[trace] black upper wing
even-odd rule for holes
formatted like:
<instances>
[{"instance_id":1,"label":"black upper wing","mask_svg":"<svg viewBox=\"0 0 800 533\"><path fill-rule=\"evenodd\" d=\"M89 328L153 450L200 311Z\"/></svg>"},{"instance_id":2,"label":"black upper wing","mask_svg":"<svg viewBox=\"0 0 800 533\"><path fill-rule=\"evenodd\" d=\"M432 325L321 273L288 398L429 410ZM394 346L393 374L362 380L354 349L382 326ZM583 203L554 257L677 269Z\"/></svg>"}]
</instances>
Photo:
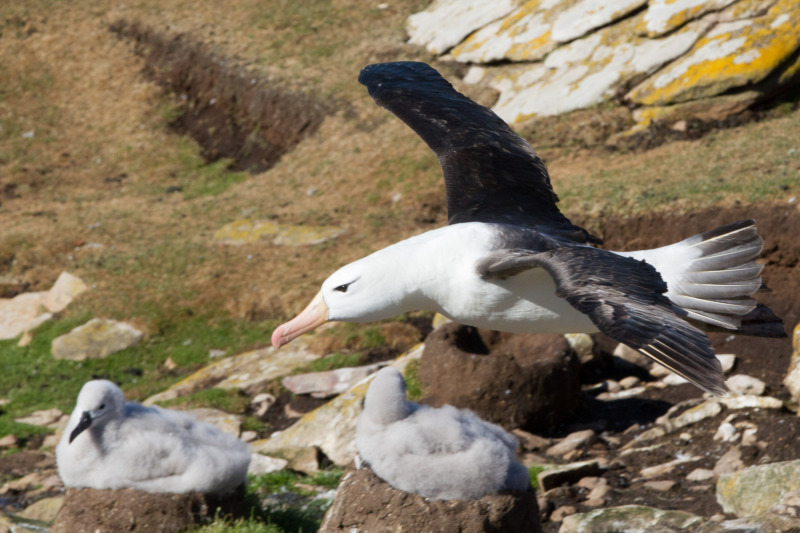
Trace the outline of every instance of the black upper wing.
<instances>
[{"instance_id":1,"label":"black upper wing","mask_svg":"<svg viewBox=\"0 0 800 533\"><path fill-rule=\"evenodd\" d=\"M449 224L474 221L507 223L537 227L542 231L578 242L602 242L571 222L556 207L558 198L552 188L546 167L528 143L511 130L509 126L492 111L476 103L457 91L433 67L421 62L397 62L369 65L360 72L359 82L365 85L376 103L392 112L414 130L435 152L443 169L446 186Z\"/></svg>"},{"instance_id":2,"label":"black upper wing","mask_svg":"<svg viewBox=\"0 0 800 533\"><path fill-rule=\"evenodd\" d=\"M557 288L556 294L589 317L599 330L613 339L637 350L690 381L705 391L720 395L727 392L720 364L706 335L676 314L676 310L664 295L668 287L655 269L645 262L586 246L566 245L542 252L526 250L500 250L482 259L477 266L478 272L485 279L509 277L529 268L542 267L553 277Z\"/></svg>"}]
</instances>

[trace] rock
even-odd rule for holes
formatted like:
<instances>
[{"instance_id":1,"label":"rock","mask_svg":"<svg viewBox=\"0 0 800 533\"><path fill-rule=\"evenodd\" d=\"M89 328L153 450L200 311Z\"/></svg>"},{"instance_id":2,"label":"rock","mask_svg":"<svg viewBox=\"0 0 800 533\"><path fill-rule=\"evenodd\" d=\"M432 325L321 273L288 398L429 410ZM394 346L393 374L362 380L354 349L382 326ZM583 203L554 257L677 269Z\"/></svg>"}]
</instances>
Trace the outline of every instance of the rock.
<instances>
[{"instance_id":1,"label":"rock","mask_svg":"<svg viewBox=\"0 0 800 533\"><path fill-rule=\"evenodd\" d=\"M729 409L764 408L767 409L779 409L783 408L783 402L775 397L764 396L740 395L738 396L729 396L724 398L720 398L719 401Z\"/></svg>"},{"instance_id":2,"label":"rock","mask_svg":"<svg viewBox=\"0 0 800 533\"><path fill-rule=\"evenodd\" d=\"M38 426L48 426L59 421L63 414L59 409L55 408L36 411L28 416L16 419L16 422Z\"/></svg>"},{"instance_id":3,"label":"rock","mask_svg":"<svg viewBox=\"0 0 800 533\"><path fill-rule=\"evenodd\" d=\"M559 442L546 450L546 454L552 456L559 455L563 455L584 446L591 444L597 439L594 430L588 429L571 433Z\"/></svg>"},{"instance_id":4,"label":"rock","mask_svg":"<svg viewBox=\"0 0 800 533\"><path fill-rule=\"evenodd\" d=\"M789 58L800 46L797 30L800 25L800 5L793 0L778 0L763 16L719 23L698 40L686 54L631 90L625 97L633 102L646 105L661 105L686 101L723 93L728 90L761 81Z\"/></svg>"},{"instance_id":5,"label":"rock","mask_svg":"<svg viewBox=\"0 0 800 533\"><path fill-rule=\"evenodd\" d=\"M747 395L760 396L764 393L766 386L764 382L757 378L747 375L739 374L731 377L726 381L726 383L732 393Z\"/></svg>"},{"instance_id":6,"label":"rock","mask_svg":"<svg viewBox=\"0 0 800 533\"><path fill-rule=\"evenodd\" d=\"M632 364L646 369L652 367L661 367L661 365L654 365L652 360L637 350L635 350L623 344L619 343L614 350L612 356Z\"/></svg>"},{"instance_id":7,"label":"rock","mask_svg":"<svg viewBox=\"0 0 800 533\"><path fill-rule=\"evenodd\" d=\"M451 323L440 327L426 338L419 374L422 382L425 402L436 407L446 404L473 410L483 419L505 427L516 427L535 432L566 420L582 400L579 380L580 366L576 355L563 335L506 334Z\"/></svg>"},{"instance_id":8,"label":"rock","mask_svg":"<svg viewBox=\"0 0 800 533\"><path fill-rule=\"evenodd\" d=\"M0 299L0 340L12 339L39 326L43 322L50 319L53 313L61 312L76 297L88 288L81 279L63 271L49 291L22 293L10 299Z\"/></svg>"},{"instance_id":9,"label":"rock","mask_svg":"<svg viewBox=\"0 0 800 533\"><path fill-rule=\"evenodd\" d=\"M545 438L525 431L520 429L515 429L510 432L517 437L521 445L521 448L528 451L536 451L548 449L552 444L551 439Z\"/></svg>"},{"instance_id":10,"label":"rock","mask_svg":"<svg viewBox=\"0 0 800 533\"><path fill-rule=\"evenodd\" d=\"M356 420L362 411L362 404L366 391L373 376L368 376L365 380L326 404L304 415L292 426L274 434L270 438L254 441L250 444L253 451L269 454L282 448L300 448L310 446L316 446L333 462L340 465L346 465L357 455L354 441ZM394 360L391 364L402 371L408 362L420 358L422 351L422 344Z\"/></svg>"},{"instance_id":11,"label":"rock","mask_svg":"<svg viewBox=\"0 0 800 533\"><path fill-rule=\"evenodd\" d=\"M17 437L13 434L8 434L0 439L0 449L4 449L15 448L19 445L19 441Z\"/></svg>"},{"instance_id":12,"label":"rock","mask_svg":"<svg viewBox=\"0 0 800 533\"><path fill-rule=\"evenodd\" d=\"M309 350L304 339L297 339L290 345L285 347L278 353L271 347L257 350L217 360L164 391L148 398L142 404L151 406L156 402L172 399L212 387L250 391L260 391L266 384L274 379L288 374L297 367L303 366L320 357Z\"/></svg>"},{"instance_id":13,"label":"rock","mask_svg":"<svg viewBox=\"0 0 800 533\"><path fill-rule=\"evenodd\" d=\"M653 481L648 481L643 484L644 487L653 490L660 492L666 492L672 489L676 482L672 480L657 480Z\"/></svg>"},{"instance_id":14,"label":"rock","mask_svg":"<svg viewBox=\"0 0 800 533\"><path fill-rule=\"evenodd\" d=\"M783 382L791 394L793 399L800 402L800 322L795 327L792 336L792 353L786 377Z\"/></svg>"},{"instance_id":15,"label":"rock","mask_svg":"<svg viewBox=\"0 0 800 533\"><path fill-rule=\"evenodd\" d=\"M246 219L242 219L227 224L221 228L214 234L213 239L224 244L239 245L263 241L271 242L276 245L298 246L319 244L336 238L345 231L341 228L326 226L282 226L269 221L262 221Z\"/></svg>"},{"instance_id":16,"label":"rock","mask_svg":"<svg viewBox=\"0 0 800 533\"><path fill-rule=\"evenodd\" d=\"M721 456L715 465L713 470L714 474L718 477L724 474L732 473L742 469L746 466L742 460L742 451L740 446L734 446Z\"/></svg>"},{"instance_id":17,"label":"rock","mask_svg":"<svg viewBox=\"0 0 800 533\"><path fill-rule=\"evenodd\" d=\"M736 357L734 354L716 354L717 359L720 361L721 366L724 373L727 373L731 371L735 363Z\"/></svg>"},{"instance_id":18,"label":"rock","mask_svg":"<svg viewBox=\"0 0 800 533\"><path fill-rule=\"evenodd\" d=\"M64 501L64 497L59 496L46 498L39 500L25 508L18 516L26 519L39 521L48 523L52 523L55 519Z\"/></svg>"},{"instance_id":19,"label":"rock","mask_svg":"<svg viewBox=\"0 0 800 533\"><path fill-rule=\"evenodd\" d=\"M326 514L319 533L362 531L459 531L465 533L518 531L541 532L536 496L534 491L511 491L507 493L486 496L477 500L428 500L419 495L400 491L383 482L366 467L357 470L351 467L346 470L339 487L333 504Z\"/></svg>"},{"instance_id":20,"label":"rock","mask_svg":"<svg viewBox=\"0 0 800 533\"><path fill-rule=\"evenodd\" d=\"M248 474L253 475L261 475L283 470L287 467L288 461L285 459L268 456L258 453L253 453L251 456L251 460L248 469Z\"/></svg>"},{"instance_id":21,"label":"rock","mask_svg":"<svg viewBox=\"0 0 800 533\"><path fill-rule=\"evenodd\" d=\"M721 475L717 483L717 500L726 513L733 513L740 517L760 515L767 512L773 507L781 503L781 499L785 494L800 489L800 460L795 460L747 467L741 470Z\"/></svg>"},{"instance_id":22,"label":"rock","mask_svg":"<svg viewBox=\"0 0 800 533\"><path fill-rule=\"evenodd\" d=\"M715 478L714 473L712 470L701 468L696 468L686 476L686 480L699 482L701 481L705 481Z\"/></svg>"},{"instance_id":23,"label":"rock","mask_svg":"<svg viewBox=\"0 0 800 533\"><path fill-rule=\"evenodd\" d=\"M67 488L62 506L49 533L94 533L98 531L120 531L149 533L155 531L164 533L181 532L212 521L218 511L240 515L244 510L243 489L224 499L195 493L183 494L150 493L131 489L115 490L81 489Z\"/></svg>"},{"instance_id":24,"label":"rock","mask_svg":"<svg viewBox=\"0 0 800 533\"><path fill-rule=\"evenodd\" d=\"M542 63L496 68L488 76L490 86L501 92L493 111L508 122L516 122L536 116L548 116L590 106L612 97L634 80L647 76L663 65L679 57L692 47L710 23L697 21L690 23L661 39L649 39L631 35L644 16L640 13L557 48L548 54Z\"/></svg>"},{"instance_id":25,"label":"rock","mask_svg":"<svg viewBox=\"0 0 800 533\"><path fill-rule=\"evenodd\" d=\"M209 408L196 408L184 411L200 422L209 424L216 427L222 431L238 438L241 432L241 417L237 415L231 414L217 409Z\"/></svg>"},{"instance_id":26,"label":"rock","mask_svg":"<svg viewBox=\"0 0 800 533\"><path fill-rule=\"evenodd\" d=\"M119 351L138 344L145 334L128 324L112 320L95 318L65 334L52 340L52 354L54 358L81 361L88 359L101 359Z\"/></svg>"},{"instance_id":27,"label":"rock","mask_svg":"<svg viewBox=\"0 0 800 533\"><path fill-rule=\"evenodd\" d=\"M252 398L250 405L253 412L256 417L260 418L264 416L272 405L277 401L274 395L267 393L261 393Z\"/></svg>"},{"instance_id":28,"label":"rock","mask_svg":"<svg viewBox=\"0 0 800 533\"><path fill-rule=\"evenodd\" d=\"M465 37L482 26L507 15L520 3L513 0L499 0L488 2L481 0L435 0L423 11L414 14L408 17L406 27L409 37L409 43L414 45L423 46L430 52L434 54L444 53L458 43Z\"/></svg>"},{"instance_id":29,"label":"rock","mask_svg":"<svg viewBox=\"0 0 800 533\"><path fill-rule=\"evenodd\" d=\"M6 275L0 275L0 299L10 299L26 291L29 286L28 282L22 279L13 277Z\"/></svg>"},{"instance_id":30,"label":"rock","mask_svg":"<svg viewBox=\"0 0 800 533\"><path fill-rule=\"evenodd\" d=\"M627 376L619 381L620 386L624 389L632 389L638 387L642 381L638 377L634 376Z\"/></svg>"},{"instance_id":31,"label":"rock","mask_svg":"<svg viewBox=\"0 0 800 533\"><path fill-rule=\"evenodd\" d=\"M566 8L558 6L559 13L552 25L551 36L554 41L563 43L571 41L586 34L591 30L605 26L646 4L648 0L623 0L612 3L599 3L595 0L580 0Z\"/></svg>"},{"instance_id":32,"label":"rock","mask_svg":"<svg viewBox=\"0 0 800 533\"><path fill-rule=\"evenodd\" d=\"M703 518L686 512L662 510L644 506L628 505L594 510L587 513L575 514L564 519L558 533L580 533L594 531L620 531L620 524L624 524L624 530L630 532L638 532L657 531L661 533L694 532L704 522Z\"/></svg>"},{"instance_id":33,"label":"rock","mask_svg":"<svg viewBox=\"0 0 800 533\"><path fill-rule=\"evenodd\" d=\"M564 520L564 518L573 514L577 511L575 507L570 505L565 505L555 509L551 514L549 519L553 522L560 522Z\"/></svg>"},{"instance_id":34,"label":"rock","mask_svg":"<svg viewBox=\"0 0 800 533\"><path fill-rule=\"evenodd\" d=\"M286 460L288 468L295 471L302 472L308 475L314 475L320 471L321 455L320 449L314 446L309 446L305 447L283 448L272 450L269 455Z\"/></svg>"},{"instance_id":35,"label":"rock","mask_svg":"<svg viewBox=\"0 0 800 533\"><path fill-rule=\"evenodd\" d=\"M673 471L676 466L689 462L696 461L701 457L687 456L682 455L672 461L648 467L642 468L640 472L640 477L647 478L660 477Z\"/></svg>"},{"instance_id":36,"label":"rock","mask_svg":"<svg viewBox=\"0 0 800 533\"><path fill-rule=\"evenodd\" d=\"M692 0L681 2L676 2L668 0L651 0L644 17L642 26L638 28L639 32L654 37L664 34L708 12L719 11L738 0Z\"/></svg>"},{"instance_id":37,"label":"rock","mask_svg":"<svg viewBox=\"0 0 800 533\"><path fill-rule=\"evenodd\" d=\"M327 371L293 375L283 378L282 385L296 394L310 394L316 398L325 398L339 394L349 389L358 382L381 368L384 364L378 363L358 367L340 368Z\"/></svg>"},{"instance_id":38,"label":"rock","mask_svg":"<svg viewBox=\"0 0 800 533\"><path fill-rule=\"evenodd\" d=\"M723 422L719 427L713 438L715 440L720 440L724 442L730 442L734 440L737 434L736 428L728 422Z\"/></svg>"},{"instance_id":39,"label":"rock","mask_svg":"<svg viewBox=\"0 0 800 533\"><path fill-rule=\"evenodd\" d=\"M595 460L590 460L558 466L541 471L538 475L538 484L542 491L546 492L552 489L559 487L565 483L570 484L576 482L582 478L589 476L597 476L602 472L599 463Z\"/></svg>"},{"instance_id":40,"label":"rock","mask_svg":"<svg viewBox=\"0 0 800 533\"><path fill-rule=\"evenodd\" d=\"M643 393L647 390L645 386L640 386L614 392L604 392L597 395L597 400L607 401L611 401L629 398L637 396Z\"/></svg>"}]
</instances>

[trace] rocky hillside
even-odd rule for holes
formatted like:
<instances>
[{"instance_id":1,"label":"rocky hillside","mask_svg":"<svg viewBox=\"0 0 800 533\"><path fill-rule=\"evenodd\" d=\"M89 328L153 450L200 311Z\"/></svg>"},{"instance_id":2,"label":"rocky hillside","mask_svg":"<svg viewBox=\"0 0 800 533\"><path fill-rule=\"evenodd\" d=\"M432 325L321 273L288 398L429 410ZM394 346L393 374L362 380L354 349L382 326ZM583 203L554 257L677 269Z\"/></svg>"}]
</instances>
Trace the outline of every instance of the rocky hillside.
<instances>
[{"instance_id":1,"label":"rocky hillside","mask_svg":"<svg viewBox=\"0 0 800 533\"><path fill-rule=\"evenodd\" d=\"M600 337L505 338L489 331L463 331L427 313L414 313L377 324L336 325L275 354L268 344L273 327L301 309L328 273L357 257L446 222L444 191L436 158L408 128L372 102L356 79L362 66L378 61L423 60L433 64L465 94L503 114L546 160L564 212L618 250L659 246L737 219L755 217L765 241L765 301L786 320L788 334L800 320L796 197L800 194L800 122L795 89L797 9L793 2L715 2L670 15L677 2L625 2L618 13L588 12L584 2L475 2L453 14L448 2L205 2L13 0L0 4L0 259L0 531L46 528L63 505L56 530L68 530L89 502L107 502L114 513L94 517L97 528L112 516L174 516L178 528L205 527L207 531L306 531L319 527L341 477L343 501L361 501L365 490L374 495L361 507L335 506L325 527L355 526L392 513L384 498L418 509L405 527L418 528L430 510L424 500L398 494L362 470L351 476L352 430L371 371L388 363L404 368L415 400L468 406L518 434L521 456L538 484L536 521L546 531L603 530L602 521L623 512L631 529L784 531L796 527L795 460L797 387L791 339L767 340L715 334L711 338L741 396L717 401L661 373ZM55 472L53 450L82 383L97 376L118 382L129 399L187 410L252 444L252 477L236 507L196 498L154 499L65 491ZM530 523L531 494L435 508L437 520L478 530L488 516L491 524ZM646 101L645 88L681 65L695 82L714 80L713 101L700 85L678 84L671 100ZM447 360L458 368L476 360L470 389L449 387ZM503 384L483 379L531 376ZM703 64L710 49L727 53ZM492 394L513 389L514 402ZM455 334L472 340L467 345L449 342ZM747 487L775 498L756 499ZM214 519L217 507L231 517Z\"/></svg>"}]
</instances>

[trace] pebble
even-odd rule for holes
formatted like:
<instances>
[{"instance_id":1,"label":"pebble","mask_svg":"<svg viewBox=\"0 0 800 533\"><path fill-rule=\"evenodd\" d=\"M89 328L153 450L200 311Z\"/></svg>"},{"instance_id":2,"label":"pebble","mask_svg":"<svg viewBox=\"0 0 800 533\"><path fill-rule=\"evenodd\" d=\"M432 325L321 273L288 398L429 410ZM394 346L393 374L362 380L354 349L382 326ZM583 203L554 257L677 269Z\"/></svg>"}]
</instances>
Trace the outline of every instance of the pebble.
<instances>
[{"instance_id":1,"label":"pebble","mask_svg":"<svg viewBox=\"0 0 800 533\"><path fill-rule=\"evenodd\" d=\"M636 387L640 385L641 381L638 377L634 376L627 376L619 381L620 386L624 389L630 389Z\"/></svg>"},{"instance_id":2,"label":"pebble","mask_svg":"<svg viewBox=\"0 0 800 533\"><path fill-rule=\"evenodd\" d=\"M623 399L630 398L641 394L645 392L647 388L641 386L615 392L606 392L600 393L597 397L597 399L607 401Z\"/></svg>"},{"instance_id":3,"label":"pebble","mask_svg":"<svg viewBox=\"0 0 800 533\"><path fill-rule=\"evenodd\" d=\"M738 434L735 427L731 423L727 422L723 422L719 427L713 438L715 440L720 440L724 442L731 442L735 440Z\"/></svg>"},{"instance_id":4,"label":"pebble","mask_svg":"<svg viewBox=\"0 0 800 533\"><path fill-rule=\"evenodd\" d=\"M715 465L713 470L714 474L718 477L723 474L732 473L743 469L745 466L741 458L742 456L741 448L738 446L734 446L721 456Z\"/></svg>"},{"instance_id":5,"label":"pebble","mask_svg":"<svg viewBox=\"0 0 800 533\"><path fill-rule=\"evenodd\" d=\"M543 450L549 448L552 444L552 440L528 432L520 429L515 429L511 431L518 439L521 445L524 450L533 451Z\"/></svg>"},{"instance_id":6,"label":"pebble","mask_svg":"<svg viewBox=\"0 0 800 533\"><path fill-rule=\"evenodd\" d=\"M658 480L656 481L649 481L644 483L644 486L649 489L661 492L666 492L672 489L676 483L675 481L667 480Z\"/></svg>"},{"instance_id":7,"label":"pebble","mask_svg":"<svg viewBox=\"0 0 800 533\"><path fill-rule=\"evenodd\" d=\"M599 463L595 460L586 461L567 464L543 471L538 474L538 481L542 491L546 492L552 489L560 487L564 484L571 484L587 476L597 476L602 472Z\"/></svg>"},{"instance_id":8,"label":"pebble","mask_svg":"<svg viewBox=\"0 0 800 533\"><path fill-rule=\"evenodd\" d=\"M768 396L738 395L740 396L731 396L719 399L720 402L730 409L760 408L771 409L781 409L783 406L783 402L779 399Z\"/></svg>"},{"instance_id":9,"label":"pebble","mask_svg":"<svg viewBox=\"0 0 800 533\"><path fill-rule=\"evenodd\" d=\"M251 406L256 417L263 417L269 409L277 401L274 395L267 393L260 393L251 400Z\"/></svg>"},{"instance_id":10,"label":"pebble","mask_svg":"<svg viewBox=\"0 0 800 533\"><path fill-rule=\"evenodd\" d=\"M0 439L0 449L15 448L19 445L19 441L14 434L8 434Z\"/></svg>"},{"instance_id":11,"label":"pebble","mask_svg":"<svg viewBox=\"0 0 800 533\"><path fill-rule=\"evenodd\" d=\"M566 517L576 513L576 509L574 506L566 505L561 507L560 507L553 511L550 516L550 520L554 522L561 522Z\"/></svg>"},{"instance_id":12,"label":"pebble","mask_svg":"<svg viewBox=\"0 0 800 533\"><path fill-rule=\"evenodd\" d=\"M698 468L690 472L685 478L690 481L704 481L709 480L714 478L714 472L711 470L702 468Z\"/></svg>"},{"instance_id":13,"label":"pebble","mask_svg":"<svg viewBox=\"0 0 800 533\"><path fill-rule=\"evenodd\" d=\"M37 411L26 417L16 419L16 422L39 426L47 426L58 421L63 412L56 408Z\"/></svg>"},{"instance_id":14,"label":"pebble","mask_svg":"<svg viewBox=\"0 0 800 533\"><path fill-rule=\"evenodd\" d=\"M594 430L588 429L571 433L559 442L556 444L548 448L545 453L551 456L560 455L564 455L586 445L593 443L596 437Z\"/></svg>"},{"instance_id":15,"label":"pebble","mask_svg":"<svg viewBox=\"0 0 800 533\"><path fill-rule=\"evenodd\" d=\"M742 374L731 376L726 382L726 384L733 393L757 396L761 396L764 392L766 388L765 383L760 379L750 376Z\"/></svg>"}]
</instances>

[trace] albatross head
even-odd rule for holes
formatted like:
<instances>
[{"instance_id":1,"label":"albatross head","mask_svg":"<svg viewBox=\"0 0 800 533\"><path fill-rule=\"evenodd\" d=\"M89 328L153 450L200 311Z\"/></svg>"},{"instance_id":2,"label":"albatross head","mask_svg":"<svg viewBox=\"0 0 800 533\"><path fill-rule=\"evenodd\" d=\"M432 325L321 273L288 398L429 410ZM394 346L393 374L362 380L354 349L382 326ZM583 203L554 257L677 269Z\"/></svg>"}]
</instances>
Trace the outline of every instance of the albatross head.
<instances>
[{"instance_id":1,"label":"albatross head","mask_svg":"<svg viewBox=\"0 0 800 533\"><path fill-rule=\"evenodd\" d=\"M72 427L69 439L69 444L79 435L90 427L102 425L115 418L122 416L125 402L123 392L113 383L106 380L93 380L88 382L82 387L77 400L76 407L70 421Z\"/></svg>"},{"instance_id":2,"label":"albatross head","mask_svg":"<svg viewBox=\"0 0 800 533\"><path fill-rule=\"evenodd\" d=\"M406 289L407 285L404 281L403 257L398 257L392 246L344 266L323 282L321 289L304 310L294 318L276 328L271 339L273 346L279 348L302 334L310 331L328 321L368 322L389 318L414 308L413 300L416 291Z\"/></svg>"}]
</instances>

